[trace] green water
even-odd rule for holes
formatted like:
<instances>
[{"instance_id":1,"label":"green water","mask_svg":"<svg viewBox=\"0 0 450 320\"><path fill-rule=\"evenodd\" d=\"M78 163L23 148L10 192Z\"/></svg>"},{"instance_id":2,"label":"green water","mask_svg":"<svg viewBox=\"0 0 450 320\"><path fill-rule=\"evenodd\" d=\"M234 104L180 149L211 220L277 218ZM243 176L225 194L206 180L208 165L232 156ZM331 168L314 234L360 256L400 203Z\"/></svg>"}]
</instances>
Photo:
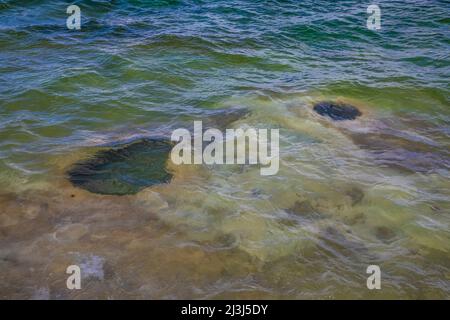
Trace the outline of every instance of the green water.
<instances>
[{"instance_id":1,"label":"green water","mask_svg":"<svg viewBox=\"0 0 450 320\"><path fill-rule=\"evenodd\" d=\"M0 297L7 298L296 298L316 299L349 298L448 298L450 293L450 197L449 6L445 1L378 1L382 11L381 31L366 29L367 3L348 1L329 1L75 1L81 8L82 26L80 31L66 29L66 4L48 1L0 1ZM130 196L97 195L70 185L65 171L72 165L115 143L164 134L180 126L192 126L192 120L207 120L219 111L241 106L251 113L230 127L280 128L280 170L276 176L261 176L258 166L176 166L168 164L174 179L168 184L152 187ZM364 115L354 123L335 124L311 112L313 103L323 100L341 100L358 106ZM67 291L65 267L79 263L86 271L82 291ZM382 290L371 291L366 288L366 267L377 263L382 271Z\"/></svg>"}]
</instances>

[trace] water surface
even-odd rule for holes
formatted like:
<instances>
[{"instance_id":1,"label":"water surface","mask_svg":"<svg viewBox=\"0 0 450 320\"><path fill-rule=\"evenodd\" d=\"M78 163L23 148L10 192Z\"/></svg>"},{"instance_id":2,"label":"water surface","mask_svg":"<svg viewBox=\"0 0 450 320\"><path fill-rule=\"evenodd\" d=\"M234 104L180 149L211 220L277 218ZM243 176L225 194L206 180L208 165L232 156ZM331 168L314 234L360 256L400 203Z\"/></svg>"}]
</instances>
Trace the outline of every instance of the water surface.
<instances>
[{"instance_id":1,"label":"water surface","mask_svg":"<svg viewBox=\"0 0 450 320\"><path fill-rule=\"evenodd\" d=\"M0 1L0 297L5 298L359 298L448 298L450 293L450 197L449 10L447 1L378 1L382 11L382 30L372 32L366 28L367 4L359 1L110 1L74 1L82 10L82 30L66 30L66 5L57 2L37 1ZM276 176L261 176L258 166L168 166L173 177L170 183L147 188L131 196L98 195L73 186L65 174L72 165L116 143L160 135L180 126L191 126L193 120L207 120L221 110L235 107L247 108L251 114L229 125L235 127L280 128L280 170ZM364 112L355 122L335 123L313 113L312 104L325 100L349 102ZM66 289L66 266L77 263L84 271L83 290L74 292ZM382 290L374 292L366 289L366 267L372 263L382 267Z\"/></svg>"}]
</instances>

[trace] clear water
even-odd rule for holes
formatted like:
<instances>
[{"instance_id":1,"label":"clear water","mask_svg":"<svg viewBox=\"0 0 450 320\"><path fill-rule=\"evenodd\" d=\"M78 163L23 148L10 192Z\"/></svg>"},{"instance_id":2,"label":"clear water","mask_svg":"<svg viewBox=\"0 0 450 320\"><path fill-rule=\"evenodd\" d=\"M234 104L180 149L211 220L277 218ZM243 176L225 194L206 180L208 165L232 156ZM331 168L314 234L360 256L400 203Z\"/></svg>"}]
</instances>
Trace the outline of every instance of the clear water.
<instances>
[{"instance_id":1,"label":"clear water","mask_svg":"<svg viewBox=\"0 0 450 320\"><path fill-rule=\"evenodd\" d=\"M356 1L149 1L75 1L82 10L82 30L66 30L66 5L55 1L0 1L0 297L5 298L359 298L448 298L450 293L450 162L449 99L450 7L447 1L378 1L382 11L382 30L374 32L366 28L367 4ZM65 172L74 162L87 158L105 145L156 135L181 125L191 125L194 119L207 119L216 111L237 106L248 108L252 114L232 125L280 129L281 165L277 176L262 177L254 166L169 166L174 176L170 184L152 187L130 196L109 196L94 194L70 185ZM363 111L363 117L352 123L335 124L311 112L312 103L323 100L339 100L354 104ZM85 271L81 291L66 290L66 266L77 263ZM366 288L366 267L377 263L382 271L382 290L371 291Z\"/></svg>"}]
</instances>

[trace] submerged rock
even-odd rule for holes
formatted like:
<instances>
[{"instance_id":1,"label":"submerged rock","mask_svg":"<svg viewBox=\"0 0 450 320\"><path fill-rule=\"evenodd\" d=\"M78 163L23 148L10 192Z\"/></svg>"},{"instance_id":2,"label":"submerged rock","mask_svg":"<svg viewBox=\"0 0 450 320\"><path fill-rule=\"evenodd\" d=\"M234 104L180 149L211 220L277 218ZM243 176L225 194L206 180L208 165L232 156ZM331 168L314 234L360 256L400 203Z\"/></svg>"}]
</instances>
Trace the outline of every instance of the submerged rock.
<instances>
[{"instance_id":1,"label":"submerged rock","mask_svg":"<svg viewBox=\"0 0 450 320\"><path fill-rule=\"evenodd\" d=\"M99 152L89 159L76 163L68 172L69 180L76 186L94 193L110 195L119 195L134 194L147 187L157 184L166 183L170 181L173 176L166 170L166 163L170 155L172 144L169 140L161 139L144 139L137 142L121 147Z\"/></svg>"},{"instance_id":2,"label":"submerged rock","mask_svg":"<svg viewBox=\"0 0 450 320\"><path fill-rule=\"evenodd\" d=\"M291 213L297 215L307 215L314 214L315 212L315 210L309 201L305 200L306 201L296 201L293 207L288 209L287 210L288 213Z\"/></svg>"},{"instance_id":3,"label":"submerged rock","mask_svg":"<svg viewBox=\"0 0 450 320\"><path fill-rule=\"evenodd\" d=\"M394 113L389 117L379 118L371 117L369 111L365 118L360 121L336 121L334 126L345 135L370 158L370 161L379 166L388 168L407 173L425 173L448 172L450 168L450 152L448 146L448 134L445 130L445 125L434 118L424 117L424 115L412 113ZM326 116L334 120L350 120L354 119L362 114L358 109L348 104L329 102L318 102L314 107L314 111L321 115ZM359 192L350 195L356 205L361 200Z\"/></svg>"},{"instance_id":4,"label":"submerged rock","mask_svg":"<svg viewBox=\"0 0 450 320\"><path fill-rule=\"evenodd\" d=\"M391 242L396 236L395 232L390 228L383 226L379 226L375 228L375 236L380 240L384 242Z\"/></svg>"},{"instance_id":5,"label":"submerged rock","mask_svg":"<svg viewBox=\"0 0 450 320\"><path fill-rule=\"evenodd\" d=\"M315 104L313 108L316 113L323 116L327 116L336 121L347 120L353 120L362 115L362 114L356 107L346 104L338 102L337 103L324 101L319 103Z\"/></svg>"},{"instance_id":6,"label":"submerged rock","mask_svg":"<svg viewBox=\"0 0 450 320\"><path fill-rule=\"evenodd\" d=\"M235 107L224 110L220 110L216 111L209 115L204 124L205 130L209 128L216 128L220 130L227 129L230 124L243 118L247 116L250 112L248 109L240 107Z\"/></svg>"},{"instance_id":7,"label":"submerged rock","mask_svg":"<svg viewBox=\"0 0 450 320\"><path fill-rule=\"evenodd\" d=\"M364 194L362 190L356 187L352 187L349 191L348 189L345 194L350 197L352 204L352 206L354 206L358 204L363 200L364 196Z\"/></svg>"},{"instance_id":8,"label":"submerged rock","mask_svg":"<svg viewBox=\"0 0 450 320\"><path fill-rule=\"evenodd\" d=\"M288 209L286 209L286 212L293 215L302 217L310 219L321 219L325 218L325 214L315 208L308 200L303 200L305 201L296 201L292 207Z\"/></svg>"},{"instance_id":9,"label":"submerged rock","mask_svg":"<svg viewBox=\"0 0 450 320\"><path fill-rule=\"evenodd\" d=\"M441 147L431 143L418 135L408 135L406 130L385 129L382 133L374 130L368 133L348 132L354 143L362 149L367 150L373 158L374 162L382 166L394 168L403 171L411 173L429 173L438 170L450 170L450 154L444 146Z\"/></svg>"},{"instance_id":10,"label":"submerged rock","mask_svg":"<svg viewBox=\"0 0 450 320\"><path fill-rule=\"evenodd\" d=\"M136 142L128 143L103 151L98 152L92 157L74 164L67 172L70 181L76 186L94 193L109 195L120 195L135 194L145 188L155 185L170 182L172 174L167 171L166 164L170 156L171 150L174 144L167 138L145 138ZM220 129L225 129L232 123L247 115L250 112L244 108L232 108L224 110L218 110L207 116L205 120L205 129L213 127Z\"/></svg>"}]
</instances>

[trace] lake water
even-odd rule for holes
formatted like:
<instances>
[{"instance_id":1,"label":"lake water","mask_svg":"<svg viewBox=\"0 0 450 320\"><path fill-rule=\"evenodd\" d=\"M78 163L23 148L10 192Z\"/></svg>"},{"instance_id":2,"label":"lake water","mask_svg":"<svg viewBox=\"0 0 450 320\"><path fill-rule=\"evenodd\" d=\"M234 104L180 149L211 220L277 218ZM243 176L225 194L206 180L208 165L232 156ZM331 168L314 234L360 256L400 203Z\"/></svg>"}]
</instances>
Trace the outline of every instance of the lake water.
<instances>
[{"instance_id":1,"label":"lake water","mask_svg":"<svg viewBox=\"0 0 450 320\"><path fill-rule=\"evenodd\" d=\"M154 1L73 1L81 7L81 31L66 29L66 4L53 1L0 1L0 298L70 299L75 298L254 298L307 299L398 298L411 299L450 298L450 105L449 101L450 9L447 1L377 1L381 8L381 31L367 30L367 4L359 1ZM191 128L194 120L205 120L237 106L250 113L228 125L232 127L280 128L280 171L274 176L261 176L258 166L176 166L168 161L167 166L173 176L170 183L153 186L131 195L100 195L71 185L66 172L75 163L120 142L161 135L181 126ZM322 101L343 101L358 107L364 115L353 121L334 122L311 111L315 102ZM66 267L75 264L82 267L82 291L66 289ZM382 290L368 290L366 268L375 263L382 271Z\"/></svg>"}]
</instances>

